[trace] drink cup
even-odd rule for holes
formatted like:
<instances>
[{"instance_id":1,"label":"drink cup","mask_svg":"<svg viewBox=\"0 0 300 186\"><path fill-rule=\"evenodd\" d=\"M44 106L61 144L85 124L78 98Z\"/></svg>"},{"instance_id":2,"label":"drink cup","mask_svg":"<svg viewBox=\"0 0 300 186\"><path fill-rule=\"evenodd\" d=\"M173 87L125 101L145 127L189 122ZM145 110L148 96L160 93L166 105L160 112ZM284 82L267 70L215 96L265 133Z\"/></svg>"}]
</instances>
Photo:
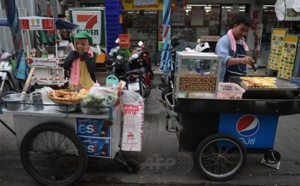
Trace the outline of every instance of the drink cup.
<instances>
[{"instance_id":1,"label":"drink cup","mask_svg":"<svg viewBox=\"0 0 300 186\"><path fill-rule=\"evenodd\" d=\"M44 108L43 104L42 93L40 92L34 92L30 95L32 96L33 107L34 111L36 111L43 110Z\"/></svg>"}]
</instances>

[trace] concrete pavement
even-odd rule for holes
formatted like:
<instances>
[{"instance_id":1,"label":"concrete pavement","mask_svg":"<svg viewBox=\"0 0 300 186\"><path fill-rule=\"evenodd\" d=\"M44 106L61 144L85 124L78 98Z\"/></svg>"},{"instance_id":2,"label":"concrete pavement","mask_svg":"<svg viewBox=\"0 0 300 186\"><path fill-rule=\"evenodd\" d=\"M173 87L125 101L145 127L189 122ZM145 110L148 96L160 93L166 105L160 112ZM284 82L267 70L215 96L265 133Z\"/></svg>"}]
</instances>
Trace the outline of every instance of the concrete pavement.
<instances>
[{"instance_id":1,"label":"concrete pavement","mask_svg":"<svg viewBox=\"0 0 300 186\"><path fill-rule=\"evenodd\" d=\"M193 165L192 154L178 151L178 142L175 134L165 131L165 115L163 106L155 99L156 90L152 90L150 98L146 100L144 133L143 136L143 147L142 152L126 153L128 157L136 159L139 163L140 167L140 171L135 174L122 171L118 162L113 160L94 158L89 158L89 162L87 171L79 183L75 184L81 186L108 185L106 186L137 185L212 185L216 186L233 185L239 186L246 185L258 186L267 185L273 186L278 185L295 186L300 185L300 125L300 114L285 116L280 117L275 140L274 149L281 153L281 163L279 171L260 164L260 162L264 156L260 154L248 154L247 162L241 173L230 181L222 182L214 182L204 179L199 173ZM18 149L16 145L16 137L0 124L0 186L33 186L38 185L25 171L21 163ZM13 128L13 120L11 115L4 114L0 116L3 121ZM158 75L156 75L153 85L157 85L160 83Z\"/></svg>"}]
</instances>

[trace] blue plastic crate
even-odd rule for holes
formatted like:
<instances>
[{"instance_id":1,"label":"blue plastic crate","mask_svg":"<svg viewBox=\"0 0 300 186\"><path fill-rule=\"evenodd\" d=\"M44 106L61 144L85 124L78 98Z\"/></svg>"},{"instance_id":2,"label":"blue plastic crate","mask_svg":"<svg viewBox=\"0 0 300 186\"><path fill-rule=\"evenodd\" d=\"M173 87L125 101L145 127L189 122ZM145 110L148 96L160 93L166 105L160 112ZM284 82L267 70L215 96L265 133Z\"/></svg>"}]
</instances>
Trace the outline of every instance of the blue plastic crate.
<instances>
[{"instance_id":1,"label":"blue plastic crate","mask_svg":"<svg viewBox=\"0 0 300 186\"><path fill-rule=\"evenodd\" d=\"M120 24L120 21L119 16L113 15L106 15L106 24Z\"/></svg>"},{"instance_id":2,"label":"blue plastic crate","mask_svg":"<svg viewBox=\"0 0 300 186\"><path fill-rule=\"evenodd\" d=\"M122 31L122 25L120 24L115 25L113 24L110 24L106 25L106 28L107 32L114 31Z\"/></svg>"},{"instance_id":3,"label":"blue plastic crate","mask_svg":"<svg viewBox=\"0 0 300 186\"><path fill-rule=\"evenodd\" d=\"M108 15L120 15L122 12L122 3L119 1L105 1L105 13Z\"/></svg>"}]
</instances>

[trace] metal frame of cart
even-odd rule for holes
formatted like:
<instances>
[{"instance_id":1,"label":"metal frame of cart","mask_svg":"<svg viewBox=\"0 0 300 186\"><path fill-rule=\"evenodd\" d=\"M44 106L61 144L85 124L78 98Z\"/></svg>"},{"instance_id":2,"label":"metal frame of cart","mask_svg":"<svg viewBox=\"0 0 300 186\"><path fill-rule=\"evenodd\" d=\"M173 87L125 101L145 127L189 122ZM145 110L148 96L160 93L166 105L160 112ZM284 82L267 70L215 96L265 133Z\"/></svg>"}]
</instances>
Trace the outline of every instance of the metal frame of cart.
<instances>
[{"instance_id":1,"label":"metal frame of cart","mask_svg":"<svg viewBox=\"0 0 300 186\"><path fill-rule=\"evenodd\" d=\"M300 87L289 90L285 88L279 88L277 93L273 89L269 99L265 97L261 98L262 95L266 96L266 90L257 91L251 92L246 90L244 99L237 100L209 98L189 98L186 92L181 92L179 88L180 84L180 71L182 59L207 59L216 60L218 56L203 54L189 54L177 53L177 70L175 79L174 92L165 95L165 100L159 99L165 105L167 116L167 128L171 131L176 132L179 139L179 151L186 151L194 153L194 161L201 175L207 179L215 181L224 181L234 178L243 168L247 158L247 153L264 154L264 161L270 164L277 164L280 160L280 153L273 149L278 120L281 115L288 115L300 113ZM171 104L170 95L173 101ZM251 96L256 97L251 100Z\"/></svg>"},{"instance_id":2,"label":"metal frame of cart","mask_svg":"<svg viewBox=\"0 0 300 186\"><path fill-rule=\"evenodd\" d=\"M139 167L136 161L132 159L127 159L119 148L121 140L121 114L121 110L114 107L102 107L110 111L95 115L84 115L81 111L71 112L60 112L57 108L57 104L50 103L45 102L43 105L44 109L37 112L32 108L33 103L26 103L31 106L25 110L12 111L0 108L1 113L9 114L13 115L15 131L8 127L6 123L0 120L0 123L16 135L17 144L20 150L21 160L25 169L34 180L44 185L71 185L77 182L82 176L87 168L88 156L92 156L87 151L90 149L103 152L104 144L100 147L96 144L91 143L95 137L85 136L87 142L83 141L84 136L76 133L77 129L78 118L94 122L101 121L110 121L114 124L111 125L110 135L101 139L110 141L109 145L108 154L104 155L100 153L95 156L103 158L114 158L121 162L128 171L134 173L138 171ZM66 105L68 111L68 107L80 107ZM97 129L97 127L92 127L91 129ZM87 146L92 145L92 147Z\"/></svg>"}]
</instances>

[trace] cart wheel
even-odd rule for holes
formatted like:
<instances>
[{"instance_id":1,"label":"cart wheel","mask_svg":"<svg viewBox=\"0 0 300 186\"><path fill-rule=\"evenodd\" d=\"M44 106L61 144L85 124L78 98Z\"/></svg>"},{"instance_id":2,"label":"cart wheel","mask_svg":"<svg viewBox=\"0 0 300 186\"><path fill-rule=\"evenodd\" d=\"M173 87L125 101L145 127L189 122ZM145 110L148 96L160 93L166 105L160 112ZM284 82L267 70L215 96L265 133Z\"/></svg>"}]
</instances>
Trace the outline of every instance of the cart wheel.
<instances>
[{"instance_id":1,"label":"cart wheel","mask_svg":"<svg viewBox=\"0 0 300 186\"><path fill-rule=\"evenodd\" d=\"M269 164L275 164L279 162L281 158L281 156L279 152L274 150L271 150L267 152L264 154L264 160Z\"/></svg>"},{"instance_id":2,"label":"cart wheel","mask_svg":"<svg viewBox=\"0 0 300 186\"><path fill-rule=\"evenodd\" d=\"M133 159L127 159L126 162L127 171L131 173L135 173L138 172L139 168L139 166L137 162Z\"/></svg>"},{"instance_id":3,"label":"cart wheel","mask_svg":"<svg viewBox=\"0 0 300 186\"><path fill-rule=\"evenodd\" d=\"M54 185L61 186L72 185L80 179L85 172L87 165L87 155L83 144L77 136L74 131L62 125L63 124L58 125L55 123L48 123L46 124L39 125L28 132L22 140L20 150L21 160L25 169L34 180L43 185Z\"/></svg>"},{"instance_id":4,"label":"cart wheel","mask_svg":"<svg viewBox=\"0 0 300 186\"><path fill-rule=\"evenodd\" d=\"M217 181L225 181L230 179L236 176L242 169L246 162L247 155L246 150L242 143L237 139L233 136L225 134L221 134L217 133L219 134L214 134L207 137L200 142L195 152L195 163L198 169L202 176L210 180Z\"/></svg>"}]
</instances>

